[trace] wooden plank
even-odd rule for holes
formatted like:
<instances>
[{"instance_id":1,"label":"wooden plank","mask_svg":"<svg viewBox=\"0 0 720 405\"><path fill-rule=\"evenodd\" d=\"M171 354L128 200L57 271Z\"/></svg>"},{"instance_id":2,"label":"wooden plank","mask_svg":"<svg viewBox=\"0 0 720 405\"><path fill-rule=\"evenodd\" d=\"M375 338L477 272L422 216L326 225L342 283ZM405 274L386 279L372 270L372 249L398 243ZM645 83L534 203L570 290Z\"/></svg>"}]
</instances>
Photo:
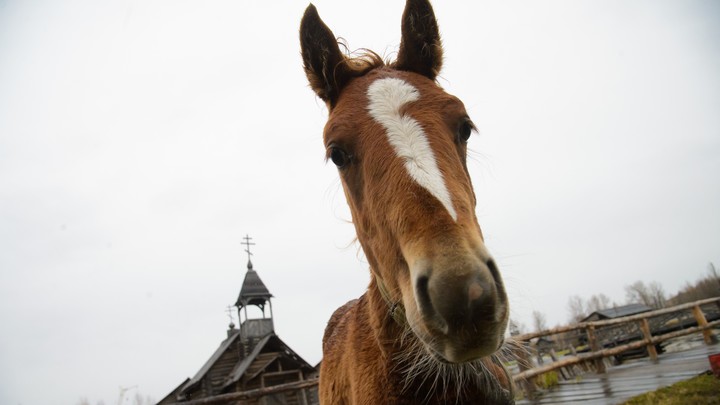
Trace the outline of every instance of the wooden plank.
<instances>
[{"instance_id":1,"label":"wooden plank","mask_svg":"<svg viewBox=\"0 0 720 405\"><path fill-rule=\"evenodd\" d=\"M647 349L650 359L657 362L658 354L655 345L651 343L652 339L652 335L649 323L647 318L641 320L640 327L642 331L644 339L647 344Z\"/></svg>"},{"instance_id":2,"label":"wooden plank","mask_svg":"<svg viewBox=\"0 0 720 405\"><path fill-rule=\"evenodd\" d=\"M601 351L601 347L596 336L595 331L595 325L589 324L586 329L588 340L592 352L597 352ZM596 373L601 374L605 373L605 368L602 356L596 358L594 358L595 369Z\"/></svg>"},{"instance_id":3,"label":"wooden plank","mask_svg":"<svg viewBox=\"0 0 720 405\"><path fill-rule=\"evenodd\" d=\"M597 327L624 323L674 312L708 304L715 303L720 307L720 297L716 297L697 301L692 303L688 303L635 315L627 317L613 319L601 321L586 322L573 325L562 326L542 331L530 333L514 336L513 339L517 341L527 341L534 338L562 333L586 328L587 326L591 324Z\"/></svg>"},{"instance_id":4,"label":"wooden plank","mask_svg":"<svg viewBox=\"0 0 720 405\"><path fill-rule=\"evenodd\" d=\"M693 308L693 314L699 326L703 326L707 325L707 321L699 305L695 305ZM714 343L714 337L710 329L705 329L703 332L703 336L705 344L709 345Z\"/></svg>"},{"instance_id":5,"label":"wooden plank","mask_svg":"<svg viewBox=\"0 0 720 405\"><path fill-rule=\"evenodd\" d=\"M565 368L561 368L559 369L560 377L564 380L570 380L571 378L574 374L572 370L573 369ZM554 349L550 347L549 354L554 363L555 362L559 361L559 359Z\"/></svg>"},{"instance_id":6,"label":"wooden plank","mask_svg":"<svg viewBox=\"0 0 720 405\"><path fill-rule=\"evenodd\" d=\"M556 369L562 367L573 365L584 361L593 360L597 358L608 357L614 356L628 350L636 349L648 344L645 340L641 340L613 348L606 349L594 352L579 354L545 366L524 371L513 376L514 381L524 380ZM650 339L650 343L657 344L669 339L700 332L707 329L720 326L720 319L712 322L708 322L706 326L702 327L698 326L653 337Z\"/></svg>"},{"instance_id":7,"label":"wooden plank","mask_svg":"<svg viewBox=\"0 0 720 405\"><path fill-rule=\"evenodd\" d=\"M313 379L266 387L257 389L234 393L218 395L206 398L182 402L177 402L172 405L207 405L224 404L235 401L258 398L266 395L275 394L298 390L317 386L319 380Z\"/></svg>"}]
</instances>

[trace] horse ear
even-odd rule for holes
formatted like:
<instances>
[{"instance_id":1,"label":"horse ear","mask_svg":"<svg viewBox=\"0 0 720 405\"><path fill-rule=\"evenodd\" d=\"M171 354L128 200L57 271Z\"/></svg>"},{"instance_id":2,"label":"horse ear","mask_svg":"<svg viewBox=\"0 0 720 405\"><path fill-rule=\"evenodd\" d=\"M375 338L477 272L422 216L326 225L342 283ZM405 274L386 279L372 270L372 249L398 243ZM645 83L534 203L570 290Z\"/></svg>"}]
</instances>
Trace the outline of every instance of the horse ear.
<instances>
[{"instance_id":1,"label":"horse ear","mask_svg":"<svg viewBox=\"0 0 720 405\"><path fill-rule=\"evenodd\" d=\"M394 65L396 69L415 72L434 80L441 70L442 64L442 48L438 26L432 7L428 0L407 0L402 19L402 37L397 59Z\"/></svg>"},{"instance_id":2,"label":"horse ear","mask_svg":"<svg viewBox=\"0 0 720 405\"><path fill-rule=\"evenodd\" d=\"M327 103L329 107L334 106L337 101L340 91L348 79L345 73L345 57L341 52L337 41L333 33L320 18L315 6L310 3L303 16L300 27L300 35L301 51L304 69L311 87L319 97Z\"/></svg>"}]
</instances>

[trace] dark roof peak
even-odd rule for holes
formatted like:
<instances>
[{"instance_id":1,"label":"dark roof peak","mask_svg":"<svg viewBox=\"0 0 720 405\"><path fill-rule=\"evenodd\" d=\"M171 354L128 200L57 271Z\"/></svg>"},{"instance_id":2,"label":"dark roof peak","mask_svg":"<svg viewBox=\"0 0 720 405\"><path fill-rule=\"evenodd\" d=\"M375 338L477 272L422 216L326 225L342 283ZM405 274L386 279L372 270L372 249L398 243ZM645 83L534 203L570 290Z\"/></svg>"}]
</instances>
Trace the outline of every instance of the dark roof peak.
<instances>
[{"instance_id":1,"label":"dark roof peak","mask_svg":"<svg viewBox=\"0 0 720 405\"><path fill-rule=\"evenodd\" d=\"M252 264L249 260L248 265L248 269L245 276L238 299L235 305L239 308L249 305L255 305L263 308L268 300L273 297L252 266Z\"/></svg>"}]
</instances>

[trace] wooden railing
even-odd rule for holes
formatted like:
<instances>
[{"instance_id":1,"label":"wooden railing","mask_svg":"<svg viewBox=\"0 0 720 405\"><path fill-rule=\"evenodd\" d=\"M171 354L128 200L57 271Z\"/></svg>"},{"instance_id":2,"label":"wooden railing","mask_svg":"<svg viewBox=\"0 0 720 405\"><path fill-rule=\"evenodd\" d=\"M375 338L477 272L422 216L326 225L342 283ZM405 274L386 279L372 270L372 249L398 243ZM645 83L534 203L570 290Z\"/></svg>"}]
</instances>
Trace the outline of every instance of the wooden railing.
<instances>
[{"instance_id":1,"label":"wooden railing","mask_svg":"<svg viewBox=\"0 0 720 405\"><path fill-rule=\"evenodd\" d=\"M242 400L253 399L262 397L268 395L300 390L314 387L318 385L318 378L288 383L245 391L218 395L189 401L178 402L172 405L214 405L225 404Z\"/></svg>"},{"instance_id":2,"label":"wooden railing","mask_svg":"<svg viewBox=\"0 0 720 405\"><path fill-rule=\"evenodd\" d=\"M515 355L518 364L519 372L513 375L513 379L530 397L535 388L534 378L548 372L576 365L584 365L591 364L597 373L605 373L605 358L619 355L630 350L646 348L651 360L658 360L656 345L673 338L701 332L707 345L717 342L710 329L720 326L720 319L707 322L703 306L715 316L720 312L720 297L707 299L625 317L608 320L588 322L554 328L543 331L514 336ZM554 355L552 363L532 367L529 343L532 339L568 333L575 332L580 336L584 332L589 352L576 354L574 346L570 349L574 353L559 360ZM613 347L612 339L604 343L599 336L603 330L609 330L614 327L625 327L625 336L628 343ZM673 323L661 320L671 314L679 330L658 334L663 329L672 329ZM682 327L682 319L687 319L693 317L695 326ZM634 326L640 331L636 334L628 333ZM655 323L655 327L651 327L651 323ZM661 324L653 320L660 320Z\"/></svg>"},{"instance_id":3,"label":"wooden railing","mask_svg":"<svg viewBox=\"0 0 720 405\"><path fill-rule=\"evenodd\" d=\"M537 332L514 336L511 345L516 347L515 354L520 371L513 375L513 380L531 397L535 387L534 378L548 372L579 364L592 363L597 373L605 372L604 358L618 355L626 351L646 347L651 358L657 359L656 345L669 339L690 334L702 332L707 345L715 341L711 328L720 326L720 319L708 322L701 307L714 304L720 314L720 297L718 297L626 317L609 320L580 323ZM561 360L556 360L549 364L531 367L529 343L532 339L574 331L584 331L591 350L585 353L575 353L570 356L566 356ZM300 390L315 387L318 383L317 379L307 380L241 392L232 393L177 403L177 405L201 405L224 404L236 401L261 397L267 395ZM599 331L610 326L631 324L636 322L642 334L641 339L620 346L605 348L599 336ZM668 333L654 336L650 320L664 315L679 313L683 311L691 311L697 325ZM553 359L558 358L553 353Z\"/></svg>"}]
</instances>

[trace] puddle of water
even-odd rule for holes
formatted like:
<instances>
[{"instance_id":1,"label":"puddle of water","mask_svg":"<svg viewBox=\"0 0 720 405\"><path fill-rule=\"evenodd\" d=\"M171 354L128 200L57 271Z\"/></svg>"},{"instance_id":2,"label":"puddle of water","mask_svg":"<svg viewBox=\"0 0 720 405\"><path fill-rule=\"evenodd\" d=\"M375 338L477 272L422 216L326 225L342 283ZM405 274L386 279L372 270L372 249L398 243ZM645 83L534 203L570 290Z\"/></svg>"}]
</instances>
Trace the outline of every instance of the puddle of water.
<instances>
[{"instance_id":1,"label":"puddle of water","mask_svg":"<svg viewBox=\"0 0 720 405\"><path fill-rule=\"evenodd\" d=\"M659 362L653 362L646 358L631 361L619 366L609 368L607 373L603 375L588 374L583 376L577 381L564 381L534 401L521 400L517 401L518 405L532 405L581 403L585 405L612 405L620 403L634 396L682 381L693 377L711 368L708 359L709 354L720 352L720 346L707 346L703 345L684 352L667 353L660 355Z\"/></svg>"}]
</instances>

